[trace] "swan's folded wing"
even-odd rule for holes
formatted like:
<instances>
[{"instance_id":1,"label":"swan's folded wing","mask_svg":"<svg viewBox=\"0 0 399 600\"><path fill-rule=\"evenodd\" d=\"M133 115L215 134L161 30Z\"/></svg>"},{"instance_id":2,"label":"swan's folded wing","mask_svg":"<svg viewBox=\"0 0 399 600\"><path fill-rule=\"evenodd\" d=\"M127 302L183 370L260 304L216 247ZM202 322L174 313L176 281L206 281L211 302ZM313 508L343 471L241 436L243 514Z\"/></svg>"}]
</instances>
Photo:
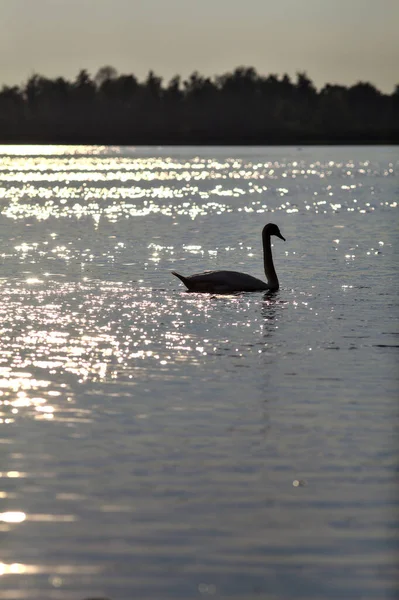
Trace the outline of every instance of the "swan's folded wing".
<instances>
[{"instance_id":1,"label":"swan's folded wing","mask_svg":"<svg viewBox=\"0 0 399 600\"><path fill-rule=\"evenodd\" d=\"M255 291L268 289L268 285L264 282L247 274L234 271L206 271L185 278L185 283L190 291L207 291L213 293L225 293L239 291Z\"/></svg>"}]
</instances>

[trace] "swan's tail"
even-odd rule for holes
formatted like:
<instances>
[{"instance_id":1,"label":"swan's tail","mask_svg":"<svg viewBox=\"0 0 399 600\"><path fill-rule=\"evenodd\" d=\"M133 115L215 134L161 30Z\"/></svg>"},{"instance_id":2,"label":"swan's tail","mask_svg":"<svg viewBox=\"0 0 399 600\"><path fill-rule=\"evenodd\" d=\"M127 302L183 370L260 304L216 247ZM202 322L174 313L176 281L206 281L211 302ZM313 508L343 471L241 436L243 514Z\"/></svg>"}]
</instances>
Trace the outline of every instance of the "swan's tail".
<instances>
[{"instance_id":1,"label":"swan's tail","mask_svg":"<svg viewBox=\"0 0 399 600\"><path fill-rule=\"evenodd\" d=\"M187 278L181 275L174 271L171 271L172 274L182 281L183 284L188 288L190 287Z\"/></svg>"}]
</instances>

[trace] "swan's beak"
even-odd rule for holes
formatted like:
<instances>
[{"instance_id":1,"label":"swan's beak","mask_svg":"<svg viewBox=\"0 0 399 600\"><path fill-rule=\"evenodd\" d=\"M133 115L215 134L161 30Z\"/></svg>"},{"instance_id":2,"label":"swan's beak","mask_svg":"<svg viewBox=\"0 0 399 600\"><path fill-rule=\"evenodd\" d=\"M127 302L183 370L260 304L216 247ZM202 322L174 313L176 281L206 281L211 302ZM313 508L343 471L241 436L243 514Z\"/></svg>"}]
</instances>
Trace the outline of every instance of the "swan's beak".
<instances>
[{"instance_id":1,"label":"swan's beak","mask_svg":"<svg viewBox=\"0 0 399 600\"><path fill-rule=\"evenodd\" d=\"M280 234L282 233L276 233L276 236L280 238L281 240L286 241L286 239Z\"/></svg>"}]
</instances>

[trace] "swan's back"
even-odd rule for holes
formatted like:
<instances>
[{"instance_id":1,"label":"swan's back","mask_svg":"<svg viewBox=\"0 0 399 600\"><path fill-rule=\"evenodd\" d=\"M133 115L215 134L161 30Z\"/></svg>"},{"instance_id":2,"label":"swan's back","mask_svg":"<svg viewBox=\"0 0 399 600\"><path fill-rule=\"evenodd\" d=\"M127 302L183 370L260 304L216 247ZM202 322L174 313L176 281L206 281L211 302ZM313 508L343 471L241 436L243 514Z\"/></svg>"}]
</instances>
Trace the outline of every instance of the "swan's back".
<instances>
[{"instance_id":1,"label":"swan's back","mask_svg":"<svg viewBox=\"0 0 399 600\"><path fill-rule=\"evenodd\" d=\"M258 279L247 274L234 271L216 271L200 273L185 277L172 270L172 274L179 278L184 284L190 292L230 293L239 291L246 292L260 291L270 289L266 283Z\"/></svg>"}]
</instances>

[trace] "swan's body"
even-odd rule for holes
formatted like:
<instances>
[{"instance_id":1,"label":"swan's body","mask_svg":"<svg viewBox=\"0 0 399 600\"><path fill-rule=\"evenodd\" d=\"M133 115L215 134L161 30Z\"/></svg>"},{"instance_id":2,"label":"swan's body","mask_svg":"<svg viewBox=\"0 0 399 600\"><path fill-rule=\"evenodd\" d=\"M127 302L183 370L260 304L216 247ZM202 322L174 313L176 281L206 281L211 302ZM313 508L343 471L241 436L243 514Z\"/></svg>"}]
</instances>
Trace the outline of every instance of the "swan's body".
<instances>
[{"instance_id":1,"label":"swan's body","mask_svg":"<svg viewBox=\"0 0 399 600\"><path fill-rule=\"evenodd\" d=\"M271 249L271 235L274 235L285 241L276 225L269 223L263 228L262 235L264 259L264 267L267 283L260 280L247 274L234 271L210 271L201 273L186 277L172 271L172 274L179 278L188 289L189 292L199 292L218 293L247 292L270 290L277 290L279 287L279 282L274 267Z\"/></svg>"}]
</instances>

